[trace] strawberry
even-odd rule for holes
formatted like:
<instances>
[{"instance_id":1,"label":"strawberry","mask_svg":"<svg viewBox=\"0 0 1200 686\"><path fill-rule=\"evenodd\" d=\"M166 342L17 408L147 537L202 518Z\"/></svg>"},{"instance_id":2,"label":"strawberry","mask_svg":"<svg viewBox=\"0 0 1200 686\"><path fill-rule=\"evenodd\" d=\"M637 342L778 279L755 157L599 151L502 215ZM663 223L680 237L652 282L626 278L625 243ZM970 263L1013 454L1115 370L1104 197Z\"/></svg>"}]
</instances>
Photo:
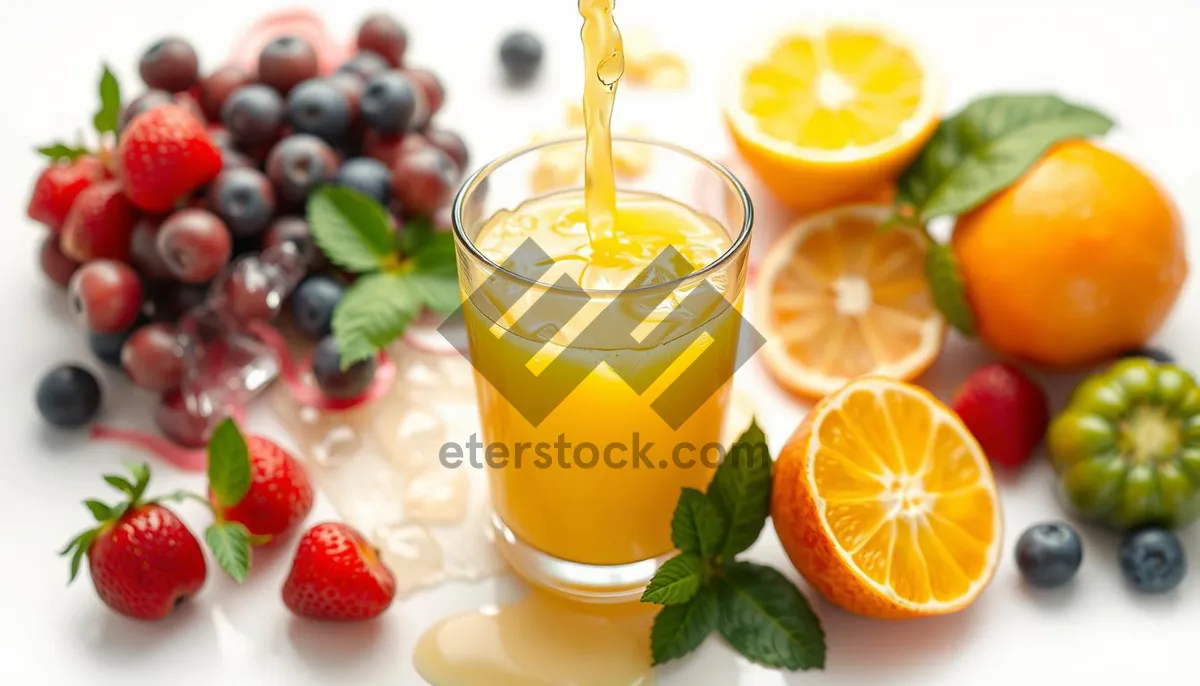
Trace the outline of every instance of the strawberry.
<instances>
[{"instance_id":1,"label":"strawberry","mask_svg":"<svg viewBox=\"0 0 1200 686\"><path fill-rule=\"evenodd\" d=\"M1006 363L992 363L975 370L965 381L954 397L952 406L975 437L992 463L1011 469L1022 467L1045 437L1050 418L1048 400L1043 390L1020 370Z\"/></svg>"},{"instance_id":2,"label":"strawberry","mask_svg":"<svg viewBox=\"0 0 1200 686\"><path fill-rule=\"evenodd\" d=\"M122 133L116 155L117 173L123 184L125 193L132 203L146 212L163 213L171 209L188 194L208 183L220 172L222 165L221 153L210 137L204 124L183 106L173 104L157 107L136 116Z\"/></svg>"},{"instance_id":3,"label":"strawberry","mask_svg":"<svg viewBox=\"0 0 1200 686\"><path fill-rule=\"evenodd\" d=\"M127 262L130 258L133 229L138 217L137 211L122 192L120 184L116 181L103 181L84 190L75 201L64 223L60 236L60 245L64 254L79 263L104 258Z\"/></svg>"},{"instance_id":4,"label":"strawberry","mask_svg":"<svg viewBox=\"0 0 1200 686\"><path fill-rule=\"evenodd\" d=\"M395 594L395 578L374 549L358 531L343 523L322 523L311 528L302 537L282 592L284 602L291 611L300 616L324 620L362 620L377 617L391 605Z\"/></svg>"},{"instance_id":5,"label":"strawberry","mask_svg":"<svg viewBox=\"0 0 1200 686\"><path fill-rule=\"evenodd\" d=\"M84 155L67 164L53 163L38 177L27 207L27 214L30 218L42 223L55 232L61 229L77 197L86 189L107 177L107 171L103 163L94 156Z\"/></svg>"},{"instance_id":6,"label":"strawberry","mask_svg":"<svg viewBox=\"0 0 1200 686\"><path fill-rule=\"evenodd\" d=\"M313 507L314 492L303 466L280 446L264 437L251 435L244 442L250 462L250 479L248 489L242 497L231 504L223 503L215 490L210 487L209 500L218 519L243 524L253 536L270 538L285 534L307 516Z\"/></svg>"},{"instance_id":7,"label":"strawberry","mask_svg":"<svg viewBox=\"0 0 1200 686\"><path fill-rule=\"evenodd\" d=\"M166 617L182 602L197 593L205 582L207 571L205 558L197 539L174 513L154 500L141 501L150 477L148 466L143 464L131 468L133 481L117 475L104 476L105 480L126 495L125 502L111 507L97 500L84 501L98 523L96 527L83 532L69 543L61 554L71 556L71 582L77 577L82 557L87 556L91 578L97 594L104 603L117 612L136 619L154 620Z\"/></svg>"}]
</instances>

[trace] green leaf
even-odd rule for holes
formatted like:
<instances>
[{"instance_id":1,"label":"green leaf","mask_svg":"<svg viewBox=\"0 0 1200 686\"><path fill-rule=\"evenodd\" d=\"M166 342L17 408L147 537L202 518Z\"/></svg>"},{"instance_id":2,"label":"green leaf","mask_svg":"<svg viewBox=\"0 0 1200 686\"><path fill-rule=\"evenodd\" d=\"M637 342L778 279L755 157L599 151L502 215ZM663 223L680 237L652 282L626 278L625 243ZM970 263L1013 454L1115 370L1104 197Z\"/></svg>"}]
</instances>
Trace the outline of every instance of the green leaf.
<instances>
[{"instance_id":1,"label":"green leaf","mask_svg":"<svg viewBox=\"0 0 1200 686\"><path fill-rule=\"evenodd\" d=\"M252 472L248 448L245 440L232 418L226 418L214 429L208 444L208 475L209 485L219 504L226 506L233 506L240 502L250 488Z\"/></svg>"},{"instance_id":2,"label":"green leaf","mask_svg":"<svg viewBox=\"0 0 1200 686\"><path fill-rule=\"evenodd\" d=\"M823 668L826 650L824 634L819 621L805 598L792 582L772 568L747 562L734 562L726 565L724 577L718 581L719 611L718 629L731 646L749 660L769 667L795 670Z\"/></svg>"},{"instance_id":3,"label":"green leaf","mask_svg":"<svg viewBox=\"0 0 1200 686\"><path fill-rule=\"evenodd\" d=\"M93 118L93 124L96 131L100 134L117 133L121 104L121 93L119 84L115 76L108 66L104 65L98 88L100 106Z\"/></svg>"},{"instance_id":4,"label":"green leaf","mask_svg":"<svg viewBox=\"0 0 1200 686\"><path fill-rule=\"evenodd\" d=\"M118 490L127 495L131 495L134 491L134 484L123 477L116 475L104 475L103 477L104 481Z\"/></svg>"},{"instance_id":5,"label":"green leaf","mask_svg":"<svg viewBox=\"0 0 1200 686\"><path fill-rule=\"evenodd\" d=\"M114 519L112 508L103 502L94 499L84 500L84 505L88 508L92 515L97 521L102 523Z\"/></svg>"},{"instance_id":6,"label":"green leaf","mask_svg":"<svg viewBox=\"0 0 1200 686\"><path fill-rule=\"evenodd\" d=\"M205 539L220 567L231 577L240 584L245 582L250 570L251 534L244 525L234 522L218 522L209 526L205 532Z\"/></svg>"},{"instance_id":7,"label":"green leaf","mask_svg":"<svg viewBox=\"0 0 1200 686\"><path fill-rule=\"evenodd\" d=\"M59 554L64 556L70 554L71 556L69 577L68 584L74 581L78 574L81 564L82 559L86 555L99 533L100 529L90 529L81 533L68 543Z\"/></svg>"},{"instance_id":8,"label":"green leaf","mask_svg":"<svg viewBox=\"0 0 1200 686\"><path fill-rule=\"evenodd\" d=\"M341 362L343 370L359 360L368 358L399 336L418 313L422 305L421 294L407 281L407 277L388 273L380 273L362 277L351 286L339 302L333 314L332 329L342 358Z\"/></svg>"},{"instance_id":9,"label":"green leaf","mask_svg":"<svg viewBox=\"0 0 1200 686\"><path fill-rule=\"evenodd\" d=\"M356 191L347 188L328 186L319 189L310 197L307 208L307 216L315 241L325 255L334 263L352 272L367 273L395 266L397 259L397 238L386 211L379 203Z\"/></svg>"},{"instance_id":10,"label":"green leaf","mask_svg":"<svg viewBox=\"0 0 1200 686\"><path fill-rule=\"evenodd\" d=\"M709 497L727 524L728 529L720 555L726 561L753 545L766 522L770 508L772 461L763 432L755 421L734 444L716 471L707 491Z\"/></svg>"},{"instance_id":11,"label":"green leaf","mask_svg":"<svg viewBox=\"0 0 1200 686\"><path fill-rule=\"evenodd\" d=\"M931 241L927 249L925 269L934 302L948 323L966 336L971 337L975 335L974 316L966 297L964 284L954 256L948 246Z\"/></svg>"},{"instance_id":12,"label":"green leaf","mask_svg":"<svg viewBox=\"0 0 1200 686\"><path fill-rule=\"evenodd\" d=\"M459 283L457 277L415 272L406 275L404 279L422 304L429 309L441 314L450 314L456 311L462 304L462 298Z\"/></svg>"},{"instance_id":13,"label":"green leaf","mask_svg":"<svg viewBox=\"0 0 1200 686\"><path fill-rule=\"evenodd\" d=\"M432 239L436 234L431 220L425 217L416 217L405 222L402 229L399 233L398 244L400 251L407 256L413 256Z\"/></svg>"},{"instance_id":14,"label":"green leaf","mask_svg":"<svg viewBox=\"0 0 1200 686\"><path fill-rule=\"evenodd\" d=\"M71 145L60 142L56 142L49 145L37 148L37 152L54 162L63 160L73 162L89 152L85 147L81 146Z\"/></svg>"},{"instance_id":15,"label":"green leaf","mask_svg":"<svg viewBox=\"0 0 1200 686\"><path fill-rule=\"evenodd\" d=\"M706 559L695 553L683 552L667 560L657 571L641 597L641 602L668 605L682 604L693 598L700 589L704 580Z\"/></svg>"},{"instance_id":16,"label":"green leaf","mask_svg":"<svg viewBox=\"0 0 1200 686\"><path fill-rule=\"evenodd\" d=\"M932 217L961 214L977 206L1016 180L1053 144L1064 140L1103 135L1111 129L1113 121L1098 111L1065 101L1053 95L993 95L974 101L957 114L943 121L916 159L901 175L898 181L897 202L915 208L918 222L923 223Z\"/></svg>"},{"instance_id":17,"label":"green leaf","mask_svg":"<svg viewBox=\"0 0 1200 686\"><path fill-rule=\"evenodd\" d=\"M692 599L682 604L664 606L655 618L651 631L651 651L653 664L658 665L684 656L699 647L718 625L719 603L714 588L706 587L701 589Z\"/></svg>"},{"instance_id":18,"label":"green leaf","mask_svg":"<svg viewBox=\"0 0 1200 686\"><path fill-rule=\"evenodd\" d=\"M723 516L708 496L695 489L684 487L673 515L671 526L672 543L679 549L686 552L696 552L708 557L718 553L725 539L727 524Z\"/></svg>"},{"instance_id":19,"label":"green leaf","mask_svg":"<svg viewBox=\"0 0 1200 686\"><path fill-rule=\"evenodd\" d=\"M130 500L137 503L143 496L150 480L150 469L148 464L144 463L127 463L126 468L134 478L133 490L130 494Z\"/></svg>"}]
</instances>

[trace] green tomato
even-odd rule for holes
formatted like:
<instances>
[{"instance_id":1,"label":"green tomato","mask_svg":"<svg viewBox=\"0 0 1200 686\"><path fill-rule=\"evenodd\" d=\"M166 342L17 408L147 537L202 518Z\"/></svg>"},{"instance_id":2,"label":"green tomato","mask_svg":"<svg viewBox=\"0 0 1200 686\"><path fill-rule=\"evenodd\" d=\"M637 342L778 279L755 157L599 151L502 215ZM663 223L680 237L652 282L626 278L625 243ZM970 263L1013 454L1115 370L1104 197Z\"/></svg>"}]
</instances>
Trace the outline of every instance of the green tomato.
<instances>
[{"instance_id":1,"label":"green tomato","mask_svg":"<svg viewBox=\"0 0 1200 686\"><path fill-rule=\"evenodd\" d=\"M1179 527L1200 518L1200 386L1191 375L1177 366L1140 358L1124 360L1082 382L1074 392L1067 407L1051 422L1046 445L1064 497L1084 516L1125 530L1149 524Z\"/></svg>"}]
</instances>

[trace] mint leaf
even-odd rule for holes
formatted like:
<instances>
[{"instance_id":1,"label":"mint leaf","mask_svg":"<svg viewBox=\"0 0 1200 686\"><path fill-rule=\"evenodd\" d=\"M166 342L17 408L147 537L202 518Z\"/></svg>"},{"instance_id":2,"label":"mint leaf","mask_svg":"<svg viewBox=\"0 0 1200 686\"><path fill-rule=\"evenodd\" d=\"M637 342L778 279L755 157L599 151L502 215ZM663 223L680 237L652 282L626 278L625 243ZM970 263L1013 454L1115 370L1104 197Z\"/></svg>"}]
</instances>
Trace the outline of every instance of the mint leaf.
<instances>
[{"instance_id":1,"label":"mint leaf","mask_svg":"<svg viewBox=\"0 0 1200 686\"><path fill-rule=\"evenodd\" d=\"M379 203L356 191L346 188L327 186L316 190L308 201L307 216L315 241L324 254L334 263L352 272L365 273L395 266L397 259L397 238L386 211Z\"/></svg>"},{"instance_id":2,"label":"mint leaf","mask_svg":"<svg viewBox=\"0 0 1200 686\"><path fill-rule=\"evenodd\" d=\"M824 634L819 621L804 596L787 578L772 568L747 562L734 562L725 566L723 578L718 581L719 610L718 629L731 646L749 660L770 667L792 670L823 668L826 652Z\"/></svg>"},{"instance_id":3,"label":"mint leaf","mask_svg":"<svg viewBox=\"0 0 1200 686\"><path fill-rule=\"evenodd\" d=\"M688 601L699 591L704 580L706 559L697 554L688 552L683 552L667 560L657 571L641 597L642 602L666 605L677 605Z\"/></svg>"},{"instance_id":4,"label":"mint leaf","mask_svg":"<svg viewBox=\"0 0 1200 686\"><path fill-rule=\"evenodd\" d=\"M770 508L772 463L764 434L755 421L734 444L716 471L707 491L709 497L727 524L728 531L719 555L727 561L754 544L766 522Z\"/></svg>"},{"instance_id":5,"label":"mint leaf","mask_svg":"<svg viewBox=\"0 0 1200 686\"><path fill-rule=\"evenodd\" d=\"M85 147L66 144L61 142L57 142L49 145L37 148L37 152L46 157L53 162L64 161L74 162L89 152Z\"/></svg>"},{"instance_id":6,"label":"mint leaf","mask_svg":"<svg viewBox=\"0 0 1200 686\"><path fill-rule=\"evenodd\" d=\"M416 272L408 275L404 278L422 304L435 312L442 314L450 314L456 311L462 304L462 298L459 283L456 276L449 277L433 274L427 274Z\"/></svg>"},{"instance_id":7,"label":"mint leaf","mask_svg":"<svg viewBox=\"0 0 1200 686\"><path fill-rule=\"evenodd\" d=\"M707 557L718 554L725 539L727 524L722 514L708 497L696 489L684 488L673 515L671 526L672 543L682 551L699 553Z\"/></svg>"},{"instance_id":8,"label":"mint leaf","mask_svg":"<svg viewBox=\"0 0 1200 686\"><path fill-rule=\"evenodd\" d=\"M955 115L943 121L917 157L898 179L897 203L913 207L919 224L933 217L961 214L977 206L1018 179L1053 144L1064 140L1103 135L1111 129L1113 121L1099 111L1064 101L1053 94L990 95L973 102Z\"/></svg>"},{"instance_id":9,"label":"mint leaf","mask_svg":"<svg viewBox=\"0 0 1200 686\"><path fill-rule=\"evenodd\" d=\"M250 568L250 550L251 534L244 525L234 522L218 522L209 526L205 532L205 540L212 551L218 565L238 583L243 583L247 579Z\"/></svg>"},{"instance_id":10,"label":"mint leaf","mask_svg":"<svg viewBox=\"0 0 1200 686\"><path fill-rule=\"evenodd\" d=\"M213 431L208 444L208 475L209 485L219 504L223 506L234 506L244 498L250 487L252 474L248 448L245 440L232 418L225 418Z\"/></svg>"},{"instance_id":11,"label":"mint leaf","mask_svg":"<svg viewBox=\"0 0 1200 686\"><path fill-rule=\"evenodd\" d=\"M121 94L119 84L115 76L108 66L104 65L98 88L100 106L93 118L93 124L96 131L100 134L117 133L121 104Z\"/></svg>"},{"instance_id":12,"label":"mint leaf","mask_svg":"<svg viewBox=\"0 0 1200 686\"><path fill-rule=\"evenodd\" d=\"M405 255L410 256L414 255L436 235L432 222L426 217L417 217L405 222L399 234L398 242L399 248Z\"/></svg>"},{"instance_id":13,"label":"mint leaf","mask_svg":"<svg viewBox=\"0 0 1200 686\"><path fill-rule=\"evenodd\" d=\"M112 508L106 504L97 500L91 499L84 501L84 504L89 510L96 521L101 523L109 521L113 518Z\"/></svg>"},{"instance_id":14,"label":"mint leaf","mask_svg":"<svg viewBox=\"0 0 1200 686\"><path fill-rule=\"evenodd\" d=\"M719 605L715 589L708 587L702 589L691 599L685 603L665 606L656 617L651 630L651 651L653 664L658 665L684 656L699 647L718 625Z\"/></svg>"},{"instance_id":15,"label":"mint leaf","mask_svg":"<svg viewBox=\"0 0 1200 686\"><path fill-rule=\"evenodd\" d=\"M948 246L931 241L927 249L925 269L934 302L937 307L949 324L966 336L971 337L975 336L974 316L966 297L964 283L958 268L955 257Z\"/></svg>"},{"instance_id":16,"label":"mint leaf","mask_svg":"<svg viewBox=\"0 0 1200 686\"><path fill-rule=\"evenodd\" d=\"M421 295L413 285L407 282L408 277L386 273L379 273L362 277L347 290L335 309L332 323L333 333L340 351L342 368L347 368L355 362L369 357L398 337L419 312L422 305Z\"/></svg>"},{"instance_id":17,"label":"mint leaf","mask_svg":"<svg viewBox=\"0 0 1200 686\"><path fill-rule=\"evenodd\" d=\"M457 259L453 236L447 233L436 233L429 237L412 256L413 263L416 270L426 273L433 273L457 276Z\"/></svg>"}]
</instances>

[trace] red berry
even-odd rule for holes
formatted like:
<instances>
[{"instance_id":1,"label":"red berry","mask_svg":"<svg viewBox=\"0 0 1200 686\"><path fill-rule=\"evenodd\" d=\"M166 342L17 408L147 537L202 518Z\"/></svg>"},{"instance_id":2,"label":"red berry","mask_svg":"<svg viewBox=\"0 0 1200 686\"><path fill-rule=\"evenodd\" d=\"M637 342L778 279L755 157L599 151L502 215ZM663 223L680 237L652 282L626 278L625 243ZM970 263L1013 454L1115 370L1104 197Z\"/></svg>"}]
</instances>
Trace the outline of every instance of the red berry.
<instances>
[{"instance_id":1,"label":"red berry","mask_svg":"<svg viewBox=\"0 0 1200 686\"><path fill-rule=\"evenodd\" d=\"M286 96L294 86L305 80L318 76L320 70L318 55L313 45L302 37L287 35L275 39L264 47L259 57L257 70L259 81Z\"/></svg>"},{"instance_id":2,"label":"red berry","mask_svg":"<svg viewBox=\"0 0 1200 686\"><path fill-rule=\"evenodd\" d=\"M393 192L408 214L429 215L451 200L459 173L452 159L445 152L431 146L400 155L393 168Z\"/></svg>"},{"instance_id":3,"label":"red berry","mask_svg":"<svg viewBox=\"0 0 1200 686\"><path fill-rule=\"evenodd\" d=\"M436 114L444 104L445 96L444 88L440 80L433 72L426 69L408 69L405 73L409 78L424 93L428 108L428 113L430 117Z\"/></svg>"},{"instance_id":4,"label":"red berry","mask_svg":"<svg viewBox=\"0 0 1200 686\"><path fill-rule=\"evenodd\" d=\"M356 45L360 51L369 51L377 54L384 58L393 67L401 67L407 45L407 32L396 20L386 14L378 13L368 16L362 23L357 34Z\"/></svg>"},{"instance_id":5,"label":"red berry","mask_svg":"<svg viewBox=\"0 0 1200 686\"><path fill-rule=\"evenodd\" d=\"M137 219L137 211L122 192L121 185L116 181L105 181L92 186L79 195L63 227L60 239L63 253L80 263L103 258L125 261L130 259L132 231Z\"/></svg>"},{"instance_id":6,"label":"red berry","mask_svg":"<svg viewBox=\"0 0 1200 686\"><path fill-rule=\"evenodd\" d=\"M183 348L176 326L165 323L152 323L141 327L132 334L122 347L121 358L122 366L132 381L140 387L162 393L179 385L183 376Z\"/></svg>"},{"instance_id":7,"label":"red berry","mask_svg":"<svg viewBox=\"0 0 1200 686\"><path fill-rule=\"evenodd\" d=\"M458 134L448 130L432 129L424 133L428 143L446 153L455 163L460 173L465 172L469 161L469 152L463 139Z\"/></svg>"},{"instance_id":8,"label":"red berry","mask_svg":"<svg viewBox=\"0 0 1200 686\"><path fill-rule=\"evenodd\" d=\"M1043 440L1050 418L1047 397L1042 389L1017 368L1005 363L992 363L979 368L968 377L955 395L952 406L975 437L992 463L1014 469L1024 464Z\"/></svg>"},{"instance_id":9,"label":"red berry","mask_svg":"<svg viewBox=\"0 0 1200 686\"><path fill-rule=\"evenodd\" d=\"M54 283L65 288L69 285L71 278L80 267L80 263L66 256L60 249L58 236L51 234L44 238L40 251L40 261L41 267L46 276Z\"/></svg>"},{"instance_id":10,"label":"red berry","mask_svg":"<svg viewBox=\"0 0 1200 686\"><path fill-rule=\"evenodd\" d=\"M54 232L61 229L75 201L83 191L107 177L107 170L99 160L90 156L84 156L69 164L53 164L43 171L35 183L27 208L27 216L46 225Z\"/></svg>"},{"instance_id":11,"label":"red berry","mask_svg":"<svg viewBox=\"0 0 1200 686\"><path fill-rule=\"evenodd\" d=\"M389 135L368 129L363 136L363 154L379 161L390 167L394 164L399 157L406 140L410 138L421 138L417 133Z\"/></svg>"},{"instance_id":12,"label":"red berry","mask_svg":"<svg viewBox=\"0 0 1200 686\"><path fill-rule=\"evenodd\" d=\"M251 484L248 492L235 506L222 507L210 491L209 499L214 509L224 520L242 523L253 535L274 537L284 534L306 517L313 506L313 489L303 466L282 448L268 439L258 436L247 436L246 441L251 463Z\"/></svg>"},{"instance_id":13,"label":"red berry","mask_svg":"<svg viewBox=\"0 0 1200 686\"><path fill-rule=\"evenodd\" d=\"M236 65L227 65L214 72L200 81L199 86L199 103L208 121L221 121L221 109L229 95L241 87L253 82L253 76L245 69Z\"/></svg>"},{"instance_id":14,"label":"red berry","mask_svg":"<svg viewBox=\"0 0 1200 686\"><path fill-rule=\"evenodd\" d=\"M162 90L173 93L184 92L196 83L199 72L199 60L194 48L186 41L177 37L168 37L155 43L144 53L139 62L139 71L143 80L149 88Z\"/></svg>"},{"instance_id":15,"label":"red berry","mask_svg":"<svg viewBox=\"0 0 1200 686\"><path fill-rule=\"evenodd\" d=\"M71 308L89 330L100 333L117 333L129 328L139 317L142 301L142 286L138 273L126 264L111 260L94 260L83 265L72 278L69 285L69 301Z\"/></svg>"},{"instance_id":16,"label":"red berry","mask_svg":"<svg viewBox=\"0 0 1200 686\"><path fill-rule=\"evenodd\" d=\"M297 615L322 620L363 620L376 617L389 608L395 596L395 577L363 535L348 525L341 523L323 523L310 528L302 538L283 588L283 600L287 607Z\"/></svg>"},{"instance_id":17,"label":"red berry","mask_svg":"<svg viewBox=\"0 0 1200 686\"><path fill-rule=\"evenodd\" d=\"M116 520L103 523L87 551L92 582L100 599L115 611L136 619L156 620L166 617L183 601L197 593L205 582L207 571L205 557L195 536L173 512L158 504L136 504Z\"/></svg>"},{"instance_id":18,"label":"red berry","mask_svg":"<svg viewBox=\"0 0 1200 686\"><path fill-rule=\"evenodd\" d=\"M221 171L222 161L220 150L213 144L203 123L185 108L178 105L164 105L140 114L132 120L121 136L117 151L117 170L127 196L137 206L146 212L159 213L168 211L187 195L212 180Z\"/></svg>"},{"instance_id":19,"label":"red berry","mask_svg":"<svg viewBox=\"0 0 1200 686\"><path fill-rule=\"evenodd\" d=\"M160 256L167 268L176 278L187 283L202 283L213 278L230 259L232 252L232 239L224 223L214 214L204 209L190 208L173 213L163 224L158 233L156 245Z\"/></svg>"}]
</instances>

